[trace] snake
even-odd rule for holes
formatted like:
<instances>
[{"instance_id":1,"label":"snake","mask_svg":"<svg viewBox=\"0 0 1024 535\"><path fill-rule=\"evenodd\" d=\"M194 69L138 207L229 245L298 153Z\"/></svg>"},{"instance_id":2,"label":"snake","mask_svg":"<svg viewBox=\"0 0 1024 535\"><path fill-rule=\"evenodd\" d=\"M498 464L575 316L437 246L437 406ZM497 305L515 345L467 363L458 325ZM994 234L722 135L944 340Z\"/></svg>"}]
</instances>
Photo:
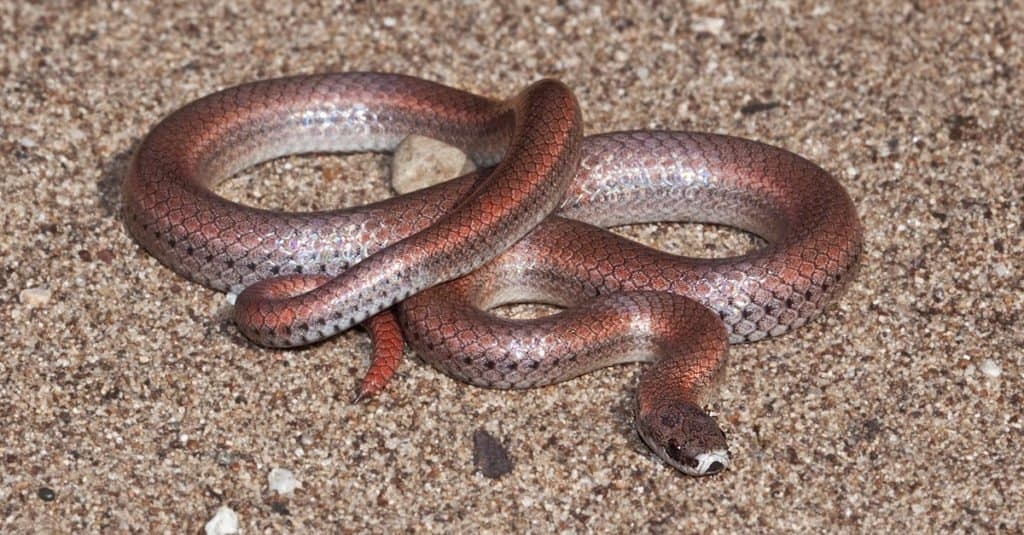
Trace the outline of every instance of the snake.
<instances>
[{"instance_id":1,"label":"snake","mask_svg":"<svg viewBox=\"0 0 1024 535\"><path fill-rule=\"evenodd\" d=\"M704 407L723 376L729 345L779 336L813 320L854 278L863 246L863 230L851 198L841 184L819 166L784 149L746 139L711 133L645 130L583 135L582 113L570 88L555 79L541 79L507 99L494 99L411 76L369 71L274 78L231 87L190 102L159 121L139 143L122 184L123 220L128 231L148 253L180 275L209 288L236 294L233 315L240 332L259 346L294 347L317 342L363 323L369 330L376 349L365 383L377 390L393 374L404 342L435 368L466 383L493 388L531 388L558 383L615 363L648 362L637 383L635 427L642 441L670 466L690 476L719 473L731 463L725 433ZM258 163L298 153L392 152L409 135L424 135L461 149L480 169L423 189L362 206L307 212L279 212L231 202L214 191L219 183ZM760 247L728 258L692 258L657 250L614 234L607 227L667 221L710 223L737 228L761 238ZM493 313L495 306L530 302L552 304L560 310L543 317L516 320Z\"/></svg>"}]
</instances>

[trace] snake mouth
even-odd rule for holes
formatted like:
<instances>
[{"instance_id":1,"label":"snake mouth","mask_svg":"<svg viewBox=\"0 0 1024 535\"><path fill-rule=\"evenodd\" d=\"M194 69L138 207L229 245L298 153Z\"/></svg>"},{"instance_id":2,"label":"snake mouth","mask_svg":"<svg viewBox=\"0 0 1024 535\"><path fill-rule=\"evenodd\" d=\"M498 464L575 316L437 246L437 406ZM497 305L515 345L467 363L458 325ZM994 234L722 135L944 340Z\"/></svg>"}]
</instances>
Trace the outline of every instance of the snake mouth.
<instances>
[{"instance_id":1,"label":"snake mouth","mask_svg":"<svg viewBox=\"0 0 1024 535\"><path fill-rule=\"evenodd\" d=\"M729 464L729 456L728 451L722 450L715 450L706 453L698 454L694 460L696 461L696 467L694 467L692 472L684 470L684 472L694 476L711 475L716 474L724 470Z\"/></svg>"},{"instance_id":2,"label":"snake mouth","mask_svg":"<svg viewBox=\"0 0 1024 535\"><path fill-rule=\"evenodd\" d=\"M686 454L675 442L670 442L667 447L663 447L648 439L644 434L640 433L642 439L661 459L674 468L687 475L694 476L705 476L717 474L725 470L730 465L730 457L727 449L716 449L694 454Z\"/></svg>"}]
</instances>

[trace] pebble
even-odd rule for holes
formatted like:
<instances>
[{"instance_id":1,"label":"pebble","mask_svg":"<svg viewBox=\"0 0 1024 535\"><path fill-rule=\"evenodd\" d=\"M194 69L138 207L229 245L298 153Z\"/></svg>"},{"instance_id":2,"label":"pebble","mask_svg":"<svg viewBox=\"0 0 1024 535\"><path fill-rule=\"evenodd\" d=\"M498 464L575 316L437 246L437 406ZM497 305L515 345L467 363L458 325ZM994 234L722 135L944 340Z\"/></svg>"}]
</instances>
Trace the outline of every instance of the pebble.
<instances>
[{"instance_id":1,"label":"pebble","mask_svg":"<svg viewBox=\"0 0 1024 535\"><path fill-rule=\"evenodd\" d=\"M270 490L280 494L288 494L293 492L300 484L292 471L282 468L273 468L268 475L268 482Z\"/></svg>"},{"instance_id":2,"label":"pebble","mask_svg":"<svg viewBox=\"0 0 1024 535\"><path fill-rule=\"evenodd\" d=\"M992 359L986 359L981 362L979 368L982 374L991 378L997 378L1001 375L1002 371L1000 364Z\"/></svg>"},{"instance_id":3,"label":"pebble","mask_svg":"<svg viewBox=\"0 0 1024 535\"><path fill-rule=\"evenodd\" d=\"M513 463L510 458L507 450L499 440L482 428L474 432L473 437L474 446L473 457L474 464L485 477L495 479L511 472L513 468Z\"/></svg>"},{"instance_id":4,"label":"pebble","mask_svg":"<svg viewBox=\"0 0 1024 535\"><path fill-rule=\"evenodd\" d=\"M463 175L476 169L474 163L459 149L437 140L419 135L409 135L395 150L392 161L391 181L393 189L400 194L411 192Z\"/></svg>"},{"instance_id":5,"label":"pebble","mask_svg":"<svg viewBox=\"0 0 1024 535\"><path fill-rule=\"evenodd\" d=\"M235 534L239 532L238 516L233 510L225 506L221 506L210 520L205 524L204 528L206 535L226 535Z\"/></svg>"},{"instance_id":6,"label":"pebble","mask_svg":"<svg viewBox=\"0 0 1024 535\"><path fill-rule=\"evenodd\" d=\"M23 304L33 307L43 306L49 302L51 298L51 293L49 289L38 287L37 287L23 289L19 294L19 301Z\"/></svg>"},{"instance_id":7,"label":"pebble","mask_svg":"<svg viewBox=\"0 0 1024 535\"><path fill-rule=\"evenodd\" d=\"M690 25L691 31L698 33L707 33L716 36L720 36L725 25L725 19L714 17L701 17L693 21Z\"/></svg>"}]
</instances>

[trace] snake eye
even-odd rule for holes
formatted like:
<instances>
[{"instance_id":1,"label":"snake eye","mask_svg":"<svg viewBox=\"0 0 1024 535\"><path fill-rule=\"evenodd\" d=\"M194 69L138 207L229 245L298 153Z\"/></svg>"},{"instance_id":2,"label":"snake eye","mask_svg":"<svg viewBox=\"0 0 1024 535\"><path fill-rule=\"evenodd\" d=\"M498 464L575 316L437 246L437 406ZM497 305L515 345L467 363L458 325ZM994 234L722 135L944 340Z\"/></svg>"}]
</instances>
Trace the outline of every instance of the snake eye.
<instances>
[{"instance_id":1,"label":"snake eye","mask_svg":"<svg viewBox=\"0 0 1024 535\"><path fill-rule=\"evenodd\" d=\"M698 464L697 460L684 454L682 448L674 441L670 441L666 447L666 454L672 459L682 464L695 468Z\"/></svg>"},{"instance_id":2,"label":"snake eye","mask_svg":"<svg viewBox=\"0 0 1024 535\"><path fill-rule=\"evenodd\" d=\"M681 450L676 443L672 442L666 448L666 452L671 458L676 459L681 456Z\"/></svg>"}]
</instances>

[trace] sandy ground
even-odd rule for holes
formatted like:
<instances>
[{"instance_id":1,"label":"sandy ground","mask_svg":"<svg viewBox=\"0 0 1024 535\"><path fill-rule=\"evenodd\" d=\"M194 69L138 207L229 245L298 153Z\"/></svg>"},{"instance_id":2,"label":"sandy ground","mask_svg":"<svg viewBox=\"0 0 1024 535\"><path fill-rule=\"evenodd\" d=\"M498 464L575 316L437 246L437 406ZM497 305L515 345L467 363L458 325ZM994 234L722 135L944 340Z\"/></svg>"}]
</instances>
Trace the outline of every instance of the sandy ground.
<instances>
[{"instance_id":1,"label":"sandy ground","mask_svg":"<svg viewBox=\"0 0 1024 535\"><path fill-rule=\"evenodd\" d=\"M1018 2L826 2L740 1L725 6L704 0L658 9L573 1L512 9L489 3L379 4L307 8L277 2L209 4L179 3L3 2L0 6L0 155L3 234L0 238L0 532L199 532L221 505L235 510L244 532L896 532L1019 532L1024 502L1021 403L1024 362L1022 266L1024 9ZM833 171L854 197L868 233L863 269L845 296L815 323L776 340L736 348L721 393L710 406L728 433L735 464L718 477L695 479L679 475L650 455L631 429L632 393L641 366L620 366L556 387L512 393L470 388L411 358L382 398L362 406L346 402L368 357L368 339L358 330L307 350L276 351L256 348L237 335L224 296L181 279L143 252L119 222L119 186L133 149L156 119L196 97L233 84L277 75L348 70L386 70L417 75L484 94L505 97L539 76L557 76L577 91L589 132L651 127L714 131L753 138L790 149ZM385 195L386 156L288 158L245 173L222 191L263 207L308 208L358 203ZM694 225L643 227L633 234L673 250L721 254L720 238L743 245L745 237ZM500 439L515 464L500 480L484 477L473 465L473 434L481 428ZM272 468L291 469L301 486L283 497L268 489Z\"/></svg>"}]
</instances>

